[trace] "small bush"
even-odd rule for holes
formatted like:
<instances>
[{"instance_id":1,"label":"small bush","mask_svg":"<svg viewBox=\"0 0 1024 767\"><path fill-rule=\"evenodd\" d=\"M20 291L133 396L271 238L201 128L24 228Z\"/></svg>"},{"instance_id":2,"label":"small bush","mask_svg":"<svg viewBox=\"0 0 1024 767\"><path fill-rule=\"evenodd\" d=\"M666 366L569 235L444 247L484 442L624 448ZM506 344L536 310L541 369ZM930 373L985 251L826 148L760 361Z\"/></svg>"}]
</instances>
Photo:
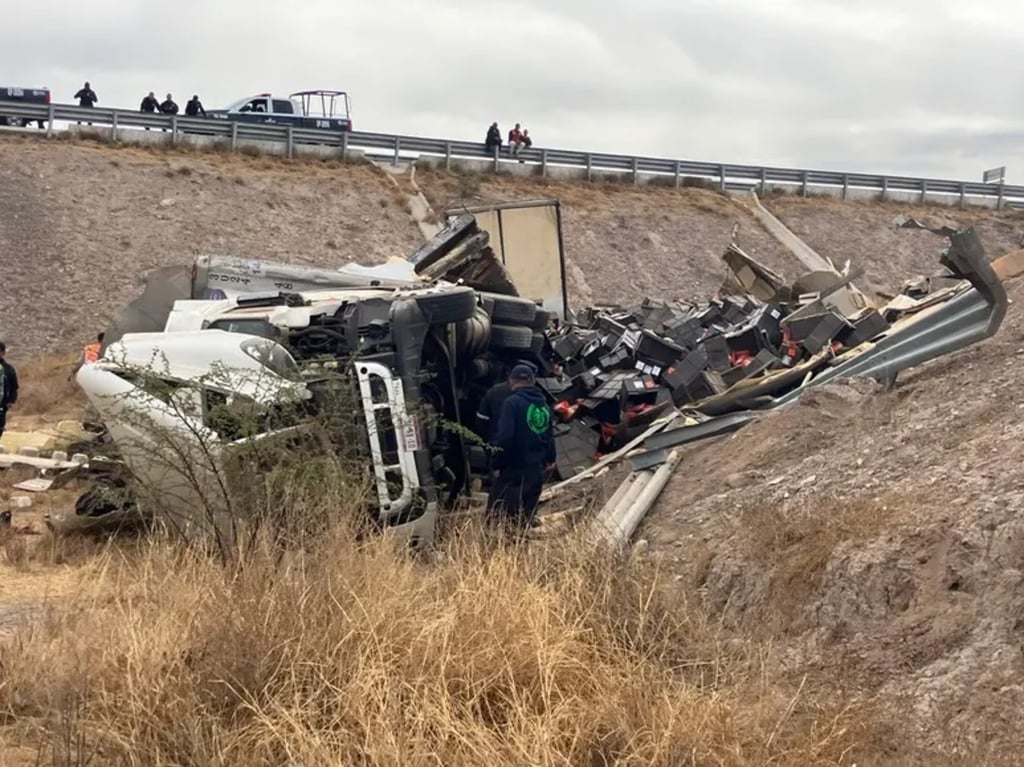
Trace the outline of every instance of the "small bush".
<instances>
[{"instance_id":1,"label":"small bush","mask_svg":"<svg viewBox=\"0 0 1024 767\"><path fill-rule=\"evenodd\" d=\"M710 179L700 177L684 176L681 180L681 185L683 188L698 189L715 190L719 189L719 183Z\"/></svg>"}]
</instances>

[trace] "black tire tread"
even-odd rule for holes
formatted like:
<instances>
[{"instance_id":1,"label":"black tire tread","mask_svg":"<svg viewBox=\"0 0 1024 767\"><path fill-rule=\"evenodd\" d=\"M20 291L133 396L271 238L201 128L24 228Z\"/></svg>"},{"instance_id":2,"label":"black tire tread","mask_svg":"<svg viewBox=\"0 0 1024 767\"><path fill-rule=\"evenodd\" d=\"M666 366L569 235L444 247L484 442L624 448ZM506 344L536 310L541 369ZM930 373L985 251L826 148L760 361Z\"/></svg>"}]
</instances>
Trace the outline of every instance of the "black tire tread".
<instances>
[{"instance_id":1,"label":"black tire tread","mask_svg":"<svg viewBox=\"0 0 1024 767\"><path fill-rule=\"evenodd\" d=\"M531 328L521 326L492 324L491 329L491 347L499 349L522 350L531 350L535 337Z\"/></svg>"}]
</instances>

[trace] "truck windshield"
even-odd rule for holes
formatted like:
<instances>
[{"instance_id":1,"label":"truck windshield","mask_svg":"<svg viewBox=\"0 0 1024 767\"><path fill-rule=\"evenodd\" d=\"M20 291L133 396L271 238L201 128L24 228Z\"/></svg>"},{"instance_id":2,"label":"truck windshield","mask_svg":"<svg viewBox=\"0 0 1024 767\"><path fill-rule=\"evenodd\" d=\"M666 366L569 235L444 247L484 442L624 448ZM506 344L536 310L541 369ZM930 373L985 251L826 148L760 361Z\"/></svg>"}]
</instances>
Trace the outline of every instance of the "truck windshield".
<instances>
[{"instance_id":1,"label":"truck windshield","mask_svg":"<svg viewBox=\"0 0 1024 767\"><path fill-rule=\"evenodd\" d=\"M280 345L268 339L249 339L242 342L240 348L248 355L276 374L286 379L294 381L300 379L300 371L297 363L290 353Z\"/></svg>"}]
</instances>

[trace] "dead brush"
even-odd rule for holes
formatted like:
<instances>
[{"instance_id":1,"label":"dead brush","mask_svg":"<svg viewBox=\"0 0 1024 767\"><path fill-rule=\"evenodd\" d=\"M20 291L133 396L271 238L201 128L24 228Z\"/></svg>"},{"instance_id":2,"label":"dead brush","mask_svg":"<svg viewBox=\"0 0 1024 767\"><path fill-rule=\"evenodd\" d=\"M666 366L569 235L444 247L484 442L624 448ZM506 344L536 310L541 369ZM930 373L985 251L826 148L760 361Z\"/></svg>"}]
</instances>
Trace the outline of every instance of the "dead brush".
<instances>
[{"instance_id":1,"label":"dead brush","mask_svg":"<svg viewBox=\"0 0 1024 767\"><path fill-rule=\"evenodd\" d=\"M18 402L11 412L12 417L48 415L56 417L66 413L70 418L80 412L85 400L79 388L67 379L78 358L78 353L72 352L47 355L37 358L26 364L17 366L21 386Z\"/></svg>"},{"instance_id":2,"label":"dead brush","mask_svg":"<svg viewBox=\"0 0 1024 767\"><path fill-rule=\"evenodd\" d=\"M328 508L334 523L317 545L287 550L266 535L229 567L193 549L158 539L129 550L109 549L78 597L34 625L19 641L1 648L0 711L10 725L41 738L41 753L92 753L92 764L485 764L830 764L842 759L857 738L859 718L841 706L818 707L805 693L773 687L755 653L724 649L713 624L663 589L656 568L615 560L581 542L523 548L496 542L471 527L447 542L432 563L402 552L382 536L357 540L350 523L337 522L337 512L354 501L332 494Z\"/></svg>"},{"instance_id":3,"label":"dead brush","mask_svg":"<svg viewBox=\"0 0 1024 767\"><path fill-rule=\"evenodd\" d=\"M843 543L863 543L883 533L891 533L894 527L906 522L912 505L898 498L876 499L860 498L817 497L807 503L804 508L786 511L781 508L750 508L743 513L749 557L759 566L770 569L769 590L764 603L773 607L773 615L759 615L757 620L768 632L800 630L800 613L810 601L836 549Z\"/></svg>"}]
</instances>

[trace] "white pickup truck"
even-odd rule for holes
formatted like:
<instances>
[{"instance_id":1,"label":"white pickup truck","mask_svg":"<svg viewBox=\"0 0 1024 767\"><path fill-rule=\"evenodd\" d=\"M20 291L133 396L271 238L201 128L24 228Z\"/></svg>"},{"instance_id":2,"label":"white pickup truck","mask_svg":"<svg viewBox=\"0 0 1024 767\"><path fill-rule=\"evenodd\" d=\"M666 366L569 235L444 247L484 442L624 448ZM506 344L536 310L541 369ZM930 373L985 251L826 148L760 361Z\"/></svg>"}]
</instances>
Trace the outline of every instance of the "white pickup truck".
<instances>
[{"instance_id":1,"label":"white pickup truck","mask_svg":"<svg viewBox=\"0 0 1024 767\"><path fill-rule=\"evenodd\" d=\"M291 125L298 128L330 130L348 132L353 130L350 98L344 91L328 90L313 90L293 93L286 97L275 96L270 93L261 93L244 98L223 109L206 110L208 117L227 120L280 125Z\"/></svg>"}]
</instances>

